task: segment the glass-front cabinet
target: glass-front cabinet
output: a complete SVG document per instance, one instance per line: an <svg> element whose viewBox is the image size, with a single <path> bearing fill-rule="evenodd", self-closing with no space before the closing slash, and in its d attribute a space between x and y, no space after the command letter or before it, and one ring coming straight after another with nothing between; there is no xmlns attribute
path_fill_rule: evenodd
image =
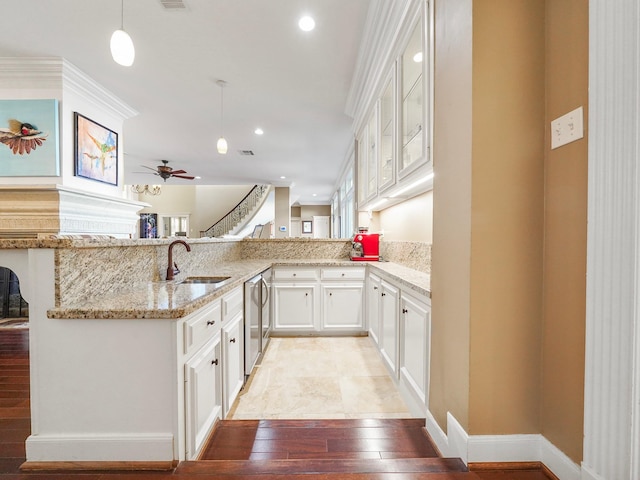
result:
<svg viewBox="0 0 640 480"><path fill-rule="evenodd" d="M412 13L398 37L394 52L384 74L381 73L379 82L364 115L360 118L360 130L357 134L357 189L358 211L377 210L383 206L387 207L431 188L432 170L429 151L430 133L430 87L429 80L430 50L427 46L426 23L427 7L425 2L419 10Z"/></svg>
<svg viewBox="0 0 640 480"><path fill-rule="evenodd" d="M395 139L396 135L395 108L396 104L395 100L393 75L388 79L380 100L380 142L379 153L378 186L379 192L383 192L384 190L395 182L395 161L396 157L395 152L396 144Z"/></svg>
<svg viewBox="0 0 640 480"><path fill-rule="evenodd" d="M401 58L401 67L402 87L401 91L402 131L402 150L400 158L399 173L401 177L413 165L425 159L423 125L425 118L425 109L423 75L424 54L422 30L422 21L419 21L413 30L407 46Z"/></svg>
<svg viewBox="0 0 640 480"><path fill-rule="evenodd" d="M367 130L368 134L367 148L368 146L367 163L367 199L371 198L377 194L377 180L378 158L378 123L377 108L374 108L369 121Z"/></svg>

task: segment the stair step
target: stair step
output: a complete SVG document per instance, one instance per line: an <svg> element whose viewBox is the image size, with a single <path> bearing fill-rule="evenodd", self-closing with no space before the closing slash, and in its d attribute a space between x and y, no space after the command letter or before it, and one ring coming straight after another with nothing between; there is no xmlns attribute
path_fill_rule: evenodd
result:
<svg viewBox="0 0 640 480"><path fill-rule="evenodd" d="M206 460L181 462L174 473L181 475L209 475L213 474L217 476L252 475L341 474L371 474L442 473L467 473L467 469L463 461L457 458L406 458L402 459L306 459L266 460ZM467 479L478 478L473 474L461 478Z"/></svg>

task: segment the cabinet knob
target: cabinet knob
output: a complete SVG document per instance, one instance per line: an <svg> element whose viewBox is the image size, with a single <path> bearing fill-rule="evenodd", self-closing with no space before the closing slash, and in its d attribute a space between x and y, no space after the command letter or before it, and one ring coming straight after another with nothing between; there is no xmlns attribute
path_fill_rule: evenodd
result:
<svg viewBox="0 0 640 480"><path fill-rule="evenodd" d="M381 296L386 296L386 294L387 293L383 292L382 291Z"/></svg>
<svg viewBox="0 0 640 480"><path fill-rule="evenodd" d="M345 273L342 273L341 276L344 277L345 275Z"/></svg>
<svg viewBox="0 0 640 480"><path fill-rule="evenodd" d="M235 343L236 341L236 339L235 338L231 338L229 341L231 342L229 343Z"/></svg>
<svg viewBox="0 0 640 480"><path fill-rule="evenodd" d="M215 323L215 321L214 320L210 320L205 323L208 325L214 325Z"/></svg>
<svg viewBox="0 0 640 480"><path fill-rule="evenodd" d="M211 364L214 365L218 365L218 359L215 359L211 361Z"/></svg>
<svg viewBox="0 0 640 480"><path fill-rule="evenodd" d="M308 296L308 292L304 294L306 295L304 296Z"/></svg>
<svg viewBox="0 0 640 480"><path fill-rule="evenodd" d="M293 273L294 278L296 276L298 275L295 273Z"/></svg>
<svg viewBox="0 0 640 480"><path fill-rule="evenodd" d="M330 291L329 296L332 296L332 292L331 293Z"/></svg>
<svg viewBox="0 0 640 480"><path fill-rule="evenodd" d="M404 314L408 313L408 309L404 308L402 310L403 315Z"/></svg>
<svg viewBox="0 0 640 480"><path fill-rule="evenodd" d="M374 290L378 290L378 287L376 286L373 287Z"/></svg>

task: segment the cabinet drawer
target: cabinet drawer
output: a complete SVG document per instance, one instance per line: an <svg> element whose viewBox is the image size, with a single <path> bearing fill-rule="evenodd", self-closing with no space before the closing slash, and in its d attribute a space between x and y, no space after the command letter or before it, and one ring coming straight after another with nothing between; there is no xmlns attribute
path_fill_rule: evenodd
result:
<svg viewBox="0 0 640 480"><path fill-rule="evenodd" d="M229 319L236 315L239 312L243 311L243 304L244 300L243 295L243 287L239 287L231 292L225 295L222 299L222 320L224 321Z"/></svg>
<svg viewBox="0 0 640 480"><path fill-rule="evenodd" d="M187 319L184 324L184 353L188 354L195 351L208 340L213 337L216 332L220 330L221 320L221 308L220 301L216 300L213 304L209 306L202 312L195 315L191 318Z"/></svg>
<svg viewBox="0 0 640 480"><path fill-rule="evenodd" d="M318 269L310 268L278 268L274 270L274 278L277 280L317 280L318 276Z"/></svg>
<svg viewBox="0 0 640 480"><path fill-rule="evenodd" d="M346 268L323 268L321 274L321 278L324 280L364 280L365 276L365 268L353 267L348 267Z"/></svg>

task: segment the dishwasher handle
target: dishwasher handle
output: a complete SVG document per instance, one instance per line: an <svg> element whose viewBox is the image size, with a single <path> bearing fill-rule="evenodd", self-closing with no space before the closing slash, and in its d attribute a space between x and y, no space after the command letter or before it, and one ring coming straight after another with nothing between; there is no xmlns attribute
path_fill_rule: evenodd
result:
<svg viewBox="0 0 640 480"><path fill-rule="evenodd" d="M261 281L266 291L266 297L262 299L262 307L264 307L267 303L269 300L269 295L270 295L268 286L264 278L265 277L261 277Z"/></svg>

